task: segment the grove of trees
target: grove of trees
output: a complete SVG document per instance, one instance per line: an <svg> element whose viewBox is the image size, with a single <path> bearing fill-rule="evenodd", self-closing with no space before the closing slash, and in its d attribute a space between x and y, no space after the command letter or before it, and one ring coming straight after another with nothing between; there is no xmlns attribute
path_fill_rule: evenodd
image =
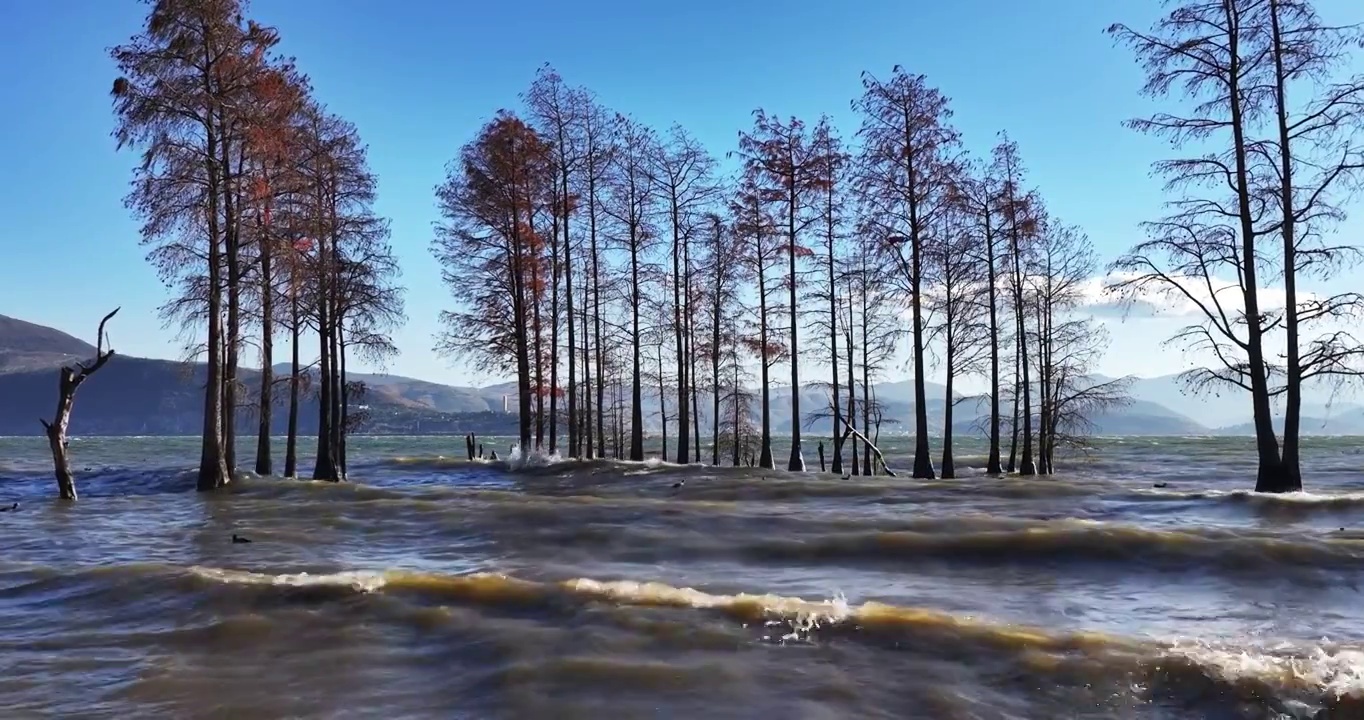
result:
<svg viewBox="0 0 1364 720"><path fill-rule="evenodd" d="M834 473L870 474L884 469L874 458L884 405L872 392L907 343L914 379L915 478L953 477L952 412L961 401L985 407L991 472L1051 473L1057 448L1081 439L1094 412L1122 401L1123 382L1095 383L1089 376L1104 347L1102 332L1080 312L1083 282L1099 269L1086 236L1048 213L1037 190L1028 186L1018 147L1003 136L985 163L972 160L951 121L950 102L924 78L897 66L887 78L863 75L864 94L852 104L863 124L845 140L826 116L808 123L758 110L726 154L737 161L732 176L721 173L722 162L679 126L660 133L611 108L545 65L524 94L521 110L500 110L461 150L435 194L440 215L432 248L454 300L437 347L490 373L517 376L522 450L644 460L645 388L659 397L666 456L680 463L704 460L773 468L773 419L784 412L793 438L784 469L805 470L801 432L819 418L829 419ZM926 376L933 365L944 370L948 381L941 460L931 458ZM791 392L787 407L776 407L771 395L779 374L791 387L821 389L824 407L801 408L802 392ZM955 379L987 375L992 390L983 398L962 398L952 390ZM711 456L701 454L702 397L710 420ZM826 362L814 379L801 375Z"/></svg>
<svg viewBox="0 0 1364 720"><path fill-rule="evenodd" d="M1301 490L1300 443L1301 388L1308 381L1343 383L1364 374L1364 345L1351 331L1364 311L1364 296L1354 290L1322 296L1298 293L1299 278L1328 279L1357 267L1361 250L1337 241L1333 231L1344 218L1343 204L1357 194L1364 171L1364 76L1349 73L1352 52L1364 39L1362 28L1335 26L1320 19L1311 0L1180 0L1147 32L1116 24L1108 32L1133 50L1147 75L1145 93L1163 101L1169 109L1129 123L1136 130L1169 138L1182 155L1156 163L1156 170L1168 179L1169 215L1147 224L1148 239L1115 261L1112 290L1129 298L1164 297L1188 302L1197 309L1197 319L1172 339L1173 343L1217 358L1215 365L1186 372L1185 381L1197 392L1230 390L1248 393L1252 403L1257 454L1257 492ZM1273 414L1276 398L1283 406L1283 425L1276 431ZM1282 290L1282 304L1268 301L1274 290Z"/></svg>
<svg viewBox="0 0 1364 720"><path fill-rule="evenodd" d="M276 469L269 437L277 386L287 386L288 437L283 474L298 474L297 423L302 391L318 393L320 426L312 478L336 480L346 477L346 436L362 419L355 407L364 388L347 380L347 360L382 358L397 352L387 333L404 320L396 259L390 247L388 221L372 211L378 185L355 127L314 100L309 82L290 59L275 54L278 32L248 19L246 0L150 0L143 31L110 51L120 73L113 86L117 144L140 152L126 203L142 222L142 239L150 260L173 295L163 308L163 318L185 330L190 358L204 358L207 369L198 489L210 490L229 483L240 465L236 456L238 418L249 411L259 417L254 471L267 475ZM275 341L287 337L292 364L286 377L274 378ZM261 369L259 387L245 388L237 377L245 362ZM313 355L317 353L315 366L299 360Z"/></svg>
<svg viewBox="0 0 1364 720"><path fill-rule="evenodd" d="M804 470L803 432L828 427L834 473L888 473L876 444L887 415L875 388L907 355L912 382L913 477L955 476L954 412L978 414L989 442L986 473L1052 474L1059 449L1082 442L1096 413L1125 402L1125 380L1099 382L1092 373L1108 339L1084 309L1089 281L1104 272L1084 231L1057 217L1029 178L1022 149L1002 131L990 147L974 147L955 129L950 98L926 77L901 67L861 77L861 94L850 102L858 126L842 132L829 117L790 118L760 109L718 156L679 125L660 130L605 104L545 65L513 109L497 111L461 149L435 192L439 215L431 248L452 295L436 350L492 374L517 378L520 451L644 460L645 395L657 396L670 460L773 467L774 418L791 428L789 470ZM289 431L282 473L298 475L297 419L302 393L316 393L321 421L312 477L345 478L347 435L358 426L364 385L348 380L347 362L381 360L397 352L389 333L405 319L388 221L374 212L377 184L356 127L327 110L293 60L277 54L278 32L249 19L247 0L150 0L143 31L110 51L120 73L113 85L116 142L141 154L126 202L140 220L149 260L172 293L163 318L184 330L190 356L207 363L199 489L220 488L234 477L239 417L256 417L254 471L275 472L269 436L275 404L287 405ZM1195 392L1232 388L1251 398L1261 491L1300 490L1301 393L1304 382L1343 382L1360 376L1364 347L1349 329L1364 307L1364 294L1302 292L1298 280L1330 278L1356 266L1360 251L1333 238L1364 172L1364 80L1347 72L1361 31L1321 21L1309 0L1172 0L1149 31L1116 24L1108 32L1134 51L1163 110L1129 125L1168 138L1180 154L1155 166L1168 180L1169 214L1146 225L1147 238L1108 266L1109 291L1129 301L1171 298L1197 307L1198 319L1170 340L1218 361L1185 374ZM936 461L930 424L929 371L946 379ZM277 342L288 344L289 371L275 377ZM988 389L966 398L954 388L973 377ZM244 387L242 369L261 367L258 386ZM774 389L784 385L790 402L774 402Z"/></svg>

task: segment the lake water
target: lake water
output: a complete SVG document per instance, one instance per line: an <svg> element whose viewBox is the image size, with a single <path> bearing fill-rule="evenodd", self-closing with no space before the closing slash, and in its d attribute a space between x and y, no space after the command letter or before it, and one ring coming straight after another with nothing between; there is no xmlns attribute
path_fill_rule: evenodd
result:
<svg viewBox="0 0 1364 720"><path fill-rule="evenodd" d="M5 718L826 718L1359 718L1360 708L1339 697L1364 692L1364 439L1312 438L1304 449L1307 493L1280 497L1255 496L1249 438L1099 440L1090 458L1067 461L1056 478L986 478L979 443L959 442L960 480L921 481L609 461L536 463L520 468L463 460L462 438L352 438L350 483L249 477L214 495L192 491L197 440L170 438L79 438L70 443L81 501L59 504L41 438L0 438L0 506L19 508L0 514L0 712ZM908 469L907 439L887 441L892 468Z"/></svg>

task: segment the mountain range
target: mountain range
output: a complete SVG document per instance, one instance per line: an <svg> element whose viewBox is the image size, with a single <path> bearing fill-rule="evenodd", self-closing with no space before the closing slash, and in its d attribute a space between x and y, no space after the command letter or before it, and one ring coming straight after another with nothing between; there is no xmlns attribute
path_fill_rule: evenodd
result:
<svg viewBox="0 0 1364 720"><path fill-rule="evenodd" d="M181 435L198 433L202 426L204 365L117 355L80 390L72 422L73 435ZM516 384L504 382L481 387L452 386L394 375L350 374L367 387L361 403L368 415L364 431L376 434L515 434L515 416L503 412L504 402L515 412ZM93 345L55 329L0 315L0 435L31 435L41 432L36 418L51 415L56 396L57 366L94 356ZM1187 396L1176 376L1130 379L1131 402L1093 417L1094 434L1116 436L1250 435L1248 398L1235 394ZM1304 393L1303 432L1309 434L1364 435L1364 406L1334 397L1327 389L1307 388ZM872 387L884 410L883 434L910 430L914 412L912 382L906 380L878 383ZM827 391L817 384L801 387L804 427L820 434L831 431L832 421L817 414L827 403ZM979 434L987 408L983 398L957 396L954 432ZM789 433L790 385L771 388L774 433ZM927 386L930 431L941 432L946 388L931 381ZM318 410L315 399L304 393L300 409L300 433L316 432ZM653 433L660 429L658 390L644 389L646 427ZM271 431L285 431L287 385L279 384ZM254 399L246 397L237 422L241 433L255 432ZM259 372L243 369L238 375L251 396L259 384ZM710 426L709 398L700 398L703 433ZM279 365L275 374L287 374L289 366Z"/></svg>

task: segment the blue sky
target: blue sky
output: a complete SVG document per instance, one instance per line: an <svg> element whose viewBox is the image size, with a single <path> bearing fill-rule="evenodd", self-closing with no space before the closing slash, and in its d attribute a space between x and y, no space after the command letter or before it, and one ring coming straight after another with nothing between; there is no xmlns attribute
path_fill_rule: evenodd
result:
<svg viewBox="0 0 1364 720"><path fill-rule="evenodd" d="M1167 153L1163 143L1122 128L1121 121L1154 107L1137 93L1142 78L1128 50L1115 47L1102 30L1113 21L1146 26L1156 3L1110 3L1091 0L954 0L950 2L884 0L756 2L743 0L476 3L435 0L255 0L251 15L281 30L283 52L296 56L321 101L359 126L380 181L379 212L392 219L393 242L404 268L409 322L394 337L403 353L387 367L391 372L451 383L487 381L431 353L437 313L448 298L427 249L435 216L433 192L449 159L498 108L513 107L541 64L550 61L571 84L587 85L606 104L661 129L679 122L722 157L758 108L811 120L828 113L848 136L857 128L848 102L859 93L862 70L886 75L896 63L925 74L950 97L967 146L983 156L1003 129L1020 143L1029 171L1057 215L1086 229L1105 261L1140 238L1138 223L1160 213L1160 185L1148 176L1149 163ZM143 258L135 222L121 204L135 156L115 151L108 91L115 72L106 50L139 30L146 6L132 0L9 1L4 6L11 31L0 49L0 63L9 70L0 81L9 110L0 120L0 312L88 337L99 317L115 304L124 306L112 334L121 353L178 358L180 342L155 316L166 291ZM1111 374L1155 374L1181 368L1184 359L1156 349L1169 321L1134 321L1112 328L1116 341L1102 369ZM1353 0L1321 0L1319 9L1333 19L1364 20Z"/></svg>

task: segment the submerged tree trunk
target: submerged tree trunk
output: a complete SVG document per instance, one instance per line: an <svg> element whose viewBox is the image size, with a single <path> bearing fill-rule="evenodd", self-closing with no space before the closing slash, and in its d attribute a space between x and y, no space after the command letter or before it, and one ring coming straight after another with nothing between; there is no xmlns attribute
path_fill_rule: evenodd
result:
<svg viewBox="0 0 1364 720"><path fill-rule="evenodd" d="M196 483L197 491L209 491L227 485L231 479L223 454L222 411L223 382L222 371L222 237L219 208L222 177L217 167L218 129L210 113L205 122L207 171L207 205L206 212L208 248L207 320L205 398L200 462Z"/></svg>
<svg viewBox="0 0 1364 720"><path fill-rule="evenodd" d="M591 337L588 306L588 293L584 287L581 318L583 378L583 419L580 438L584 445L584 457L591 459L596 457L594 442L593 424L594 420L593 388L594 379L591 360ZM599 375L595 379L598 384L601 379ZM596 412L600 412L601 408L596 408Z"/></svg>
<svg viewBox="0 0 1364 720"><path fill-rule="evenodd" d="M954 400L953 391L955 376L955 355L956 349L953 329L949 318L946 332L945 351L945 399L942 455L940 469L941 477L945 479L955 479L955 467L953 453L953 422ZM950 307L952 301L949 290L948 303Z"/></svg>
<svg viewBox="0 0 1364 720"><path fill-rule="evenodd" d="M1294 193L1294 169L1286 94L1287 77L1284 64L1284 34L1281 25L1281 0L1270 0L1269 5L1275 73L1275 101L1280 164L1279 173L1282 216L1283 269L1285 298L1284 324L1285 334L1285 397L1282 452L1279 472L1262 484L1257 480L1257 490L1276 492L1301 491L1302 485L1299 451L1299 440L1301 420L1301 386L1303 373L1299 344L1299 316L1296 291L1297 250L1297 222Z"/></svg>
<svg viewBox="0 0 1364 720"><path fill-rule="evenodd" d="M291 299L291 350L292 354L291 365L289 406L284 475L290 477L297 477L297 446L300 382L300 323L299 302L295 290Z"/></svg>
<svg viewBox="0 0 1364 720"><path fill-rule="evenodd" d="M605 367L602 337L600 254L598 244L597 211L595 181L595 172L590 167L588 172L589 236L592 266L594 345L597 375L596 397L597 401L596 433L602 456L606 454L605 413Z"/></svg>
<svg viewBox="0 0 1364 720"><path fill-rule="evenodd" d="M530 299L532 311L534 389L535 403L535 449L539 450L544 446L545 426L545 390L543 369L544 359L542 344L541 300L537 292L533 292ZM541 287L539 262L531 262L532 287L537 288ZM532 224L530 232L535 232Z"/></svg>
<svg viewBox="0 0 1364 720"><path fill-rule="evenodd" d="M679 439L676 457L677 464L689 464L690 440L690 424L688 414L686 361L686 352L684 344L684 318L687 311L683 306L682 289L683 284L681 260L681 250L680 211L675 189L670 195L670 206L672 233L673 329L676 356L678 425ZM660 404L664 403L661 396Z"/></svg>
<svg viewBox="0 0 1364 720"><path fill-rule="evenodd" d="M632 404L631 417L631 427L629 459L633 461L644 461L643 434L641 337L640 320L640 306L641 302L638 248L640 243L635 234L638 230L632 226L631 249L632 355L633 355L631 400Z"/></svg>
<svg viewBox="0 0 1364 720"><path fill-rule="evenodd" d="M225 135L221 144L222 168L225 174L223 187L224 235L226 243L227 289L228 302L224 353L222 410L223 456L229 478L237 473L236 450L236 429L238 385L237 381L241 336L240 296L241 292L240 239L237 196L241 191L240 183L235 180L232 168L229 136Z"/></svg>
<svg viewBox="0 0 1364 720"><path fill-rule="evenodd" d="M105 349L105 326L108 320L118 313L120 308L115 308L102 319L98 327L96 356L88 364L78 363L73 367L62 367L59 376L59 392L54 419L50 422L40 418L51 451L60 499L75 501L78 497L67 454L68 446L67 435L76 392L82 383L106 364L114 354L112 347Z"/></svg>
<svg viewBox="0 0 1364 720"><path fill-rule="evenodd" d="M1001 437L1000 388L1000 354L998 325L996 264L994 255L995 243L988 201L985 212L986 250L988 285L988 309L990 340L990 384L989 449L987 459L986 474L997 475L1002 473L1000 453Z"/></svg>
<svg viewBox="0 0 1364 720"><path fill-rule="evenodd" d="M350 430L350 386L347 378L346 361L346 345L344 331L344 322L338 322L336 335L338 355L338 382L340 397L339 405L338 440L337 453L339 474L341 479L346 479L348 475L348 466L347 443Z"/></svg>
<svg viewBox="0 0 1364 720"><path fill-rule="evenodd" d="M255 471L256 475L267 476L273 473L271 438L274 375L273 366L274 296L271 241L267 235L259 243L261 306L261 318L262 322L260 354L261 362L261 373L258 410L258 426ZM265 213L269 215L269 200L267 195Z"/></svg>
<svg viewBox="0 0 1364 720"><path fill-rule="evenodd" d="M761 365L761 430L759 467L766 469L774 469L774 461L771 449L770 388L767 336L768 332L767 317L767 310L764 273L760 261L758 277L759 286Z"/></svg>
<svg viewBox="0 0 1364 720"><path fill-rule="evenodd" d="M663 368L663 358L662 345L660 344L657 350L657 363L660 398L661 439L662 445L660 459L666 461L668 454L667 416L666 405L667 388Z"/></svg>
<svg viewBox="0 0 1364 720"><path fill-rule="evenodd" d="M796 260L797 249L796 226L797 204L794 169L788 177L789 183L787 190L788 216L788 243L787 254L789 259L788 280L790 323L790 342L792 435L788 471L801 472L805 471L801 443L801 428L802 420L800 407L799 358L798 336L799 318L797 311L797 283Z"/></svg>
<svg viewBox="0 0 1364 720"><path fill-rule="evenodd" d="M562 173L561 193L561 202L563 202L563 266L565 290L565 307L567 323L567 354L568 358L567 401L568 444L570 457L582 457L581 436L579 422L577 400L577 347L575 343L575 326L573 286L573 260L569 230L568 172L566 167Z"/></svg>
<svg viewBox="0 0 1364 720"><path fill-rule="evenodd" d="M845 423L849 426L855 426L857 414L856 415L855 359L853 342L852 297L850 288L849 299L849 321L845 338L847 349L847 370L848 408ZM851 466L849 474L855 476L860 474L857 441L855 435L848 440Z"/></svg>
<svg viewBox="0 0 1364 720"><path fill-rule="evenodd" d="M548 453L553 456L557 451L558 423L558 377L560 324L559 307L559 293L561 270L561 264L558 249L559 234L558 229L558 218L556 215L551 234L551 290L549 383L549 432Z"/></svg>

